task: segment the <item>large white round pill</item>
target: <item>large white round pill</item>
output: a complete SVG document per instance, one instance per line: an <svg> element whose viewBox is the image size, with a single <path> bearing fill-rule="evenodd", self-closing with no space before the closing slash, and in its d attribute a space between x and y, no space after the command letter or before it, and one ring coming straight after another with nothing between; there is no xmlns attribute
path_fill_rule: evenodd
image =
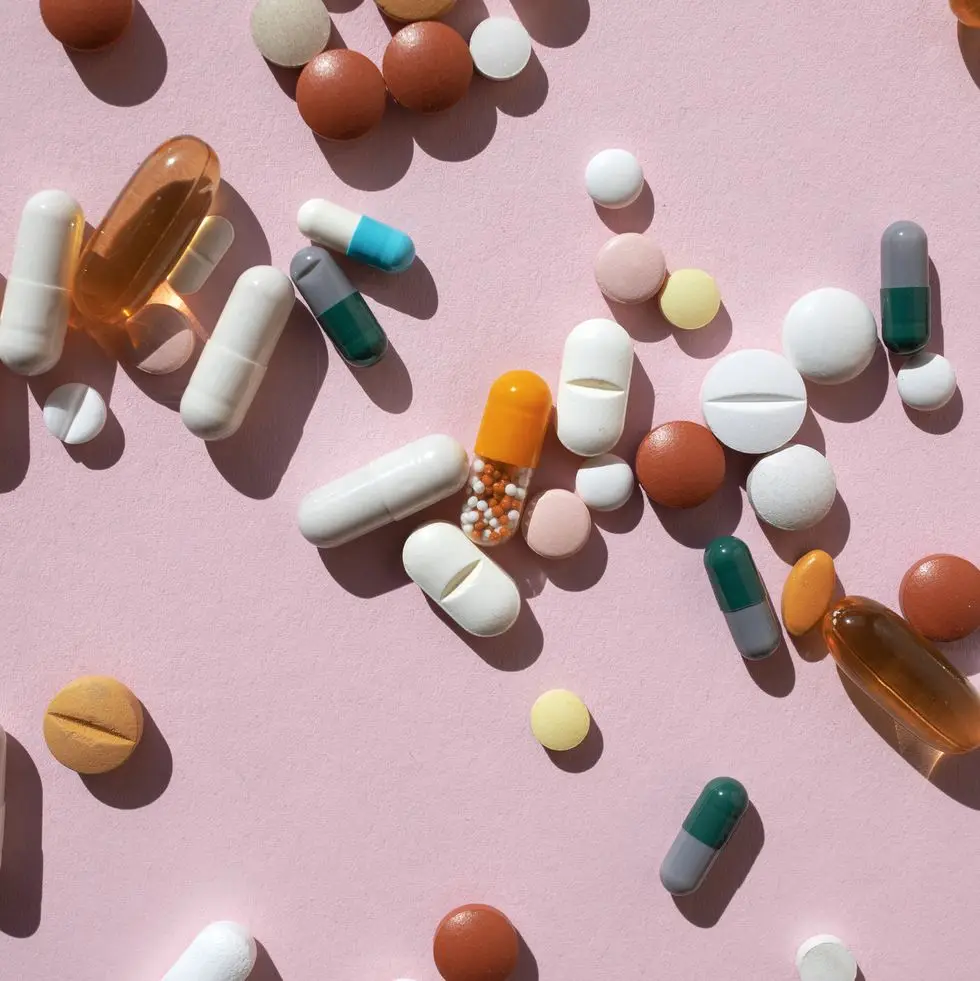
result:
<svg viewBox="0 0 980 981"><path fill-rule="evenodd" d="M624 208L636 201L642 191L644 184L644 175L639 162L633 154L623 149L612 148L601 151L592 158L586 167L585 176L586 187L591 198L600 206L612 209Z"/></svg>
<svg viewBox="0 0 980 981"><path fill-rule="evenodd" d="M782 345L785 356L804 378L820 384L839 384L852 380L869 365L877 347L877 328L873 313L859 297L846 290L830 287L811 291L795 302L784 319L782 335Z"/></svg>
<svg viewBox="0 0 980 981"><path fill-rule="evenodd" d="M44 422L51 434L64 443L76 445L88 442L96 437L104 427L107 416L106 404L100 394L93 388L82 383L67 383L54 390L46 400L43 410Z"/></svg>
<svg viewBox="0 0 980 981"><path fill-rule="evenodd" d="M577 472L575 482L575 492L589 508L598 511L612 511L620 508L626 504L632 495L635 481L633 471L628 463L616 455L607 453L587 460Z"/></svg>
<svg viewBox="0 0 980 981"><path fill-rule="evenodd" d="M823 519L831 509L837 492L835 474L828 460L815 449L804 445L792 445L763 458L750 471L746 484L748 499L759 519L777 528L792 531L810 528Z"/></svg>
<svg viewBox="0 0 980 981"><path fill-rule="evenodd" d="M250 26L253 40L261 55L273 64L285 67L301 67L326 48L332 29L332 22L323 0L258 0L252 10Z"/></svg>
<svg viewBox="0 0 980 981"><path fill-rule="evenodd" d="M700 395L703 416L708 426L720 442L738 451L753 454L767 453L782 446L794 436L801 426L807 410L807 395L802 376L785 358L773 352L759 349L748 349L728 355L711 367L702 384Z"/></svg>
<svg viewBox="0 0 980 981"><path fill-rule="evenodd" d="M796 965L801 981L856 981L858 966L853 955L841 940L831 935L818 935L807 940L799 947L796 957Z"/></svg>
<svg viewBox="0 0 980 981"><path fill-rule="evenodd" d="M927 352L919 352L908 359L897 373L897 388L902 401L911 408L921 411L931 411L939 409L948 403L956 391L957 383L955 371L949 361L943 356Z"/></svg>
<svg viewBox="0 0 980 981"><path fill-rule="evenodd" d="M492 80L507 80L515 77L522 72L529 62L532 51L531 37L521 23L510 18L492 17L482 21L473 32L470 41L470 51L474 66L481 75Z"/></svg>

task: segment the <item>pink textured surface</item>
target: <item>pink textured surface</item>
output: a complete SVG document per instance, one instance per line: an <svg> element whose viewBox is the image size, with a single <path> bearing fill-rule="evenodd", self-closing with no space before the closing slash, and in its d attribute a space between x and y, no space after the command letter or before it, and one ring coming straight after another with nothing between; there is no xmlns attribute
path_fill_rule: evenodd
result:
<svg viewBox="0 0 980 981"><path fill-rule="evenodd" d="M711 535L736 530L748 540L776 601L789 565L808 546L831 550L846 588L894 604L904 569L927 552L980 553L976 521L979 212L980 102L944 0L683 1L518 0L539 60L511 87L476 79L469 99L443 118L415 119L393 109L377 138L322 150L249 40L247 3L146 0L133 34L108 56L69 56L45 34L33 2L5 4L0 269L6 269L21 203L44 185L70 189L96 222L139 160L165 136L191 131L215 145L230 185L221 202L239 232L223 271L192 303L208 328L238 270L259 261L285 265L301 243L292 216L307 196L331 196L412 232L423 260L401 278L351 271L385 323L398 354L355 378L298 308L243 432L211 448L186 433L174 409L183 379L132 378L75 337L60 368L29 384L0 371L0 472L5 654L0 716L11 737L6 850L0 878L0 976L11 981L157 979L208 920L240 918L268 948L256 981L435 979L429 939L442 914L462 901L498 904L522 931L542 979L792 978L795 946L814 932L835 932L851 944L869 981L975 979L980 762L943 763L928 783L856 711L831 664L784 651L750 673L733 649L702 572L700 548ZM697 389L711 358L741 346L777 347L781 317L799 295L823 284L853 289L877 309L879 232L893 218L912 217L927 227L942 291L942 340L967 396L928 421L907 416L883 355L853 385L814 393L804 435L833 459L842 496L825 525L797 536L761 530L743 499L744 461L715 502L692 514L656 512L636 496L624 511L605 516L580 561L549 568L516 543L494 554L522 581L530 606L512 634L488 643L460 638L403 579L397 555L412 521L321 559L295 529L295 505L312 486L429 430L473 440L488 383L504 369L524 366L555 380L564 336L578 320L607 313L590 271L594 253L609 234L581 184L585 162L607 144L636 150L657 199L653 230L672 267L701 266L717 276L728 310L704 332L670 333L649 305L622 318L638 341L625 458L653 421L698 417ZM53 691L83 671L115 674L142 697L159 730L125 777L87 785L52 761L41 740L41 712ZM756 807L698 899L675 904L658 884L658 864L703 781L722 773L744 780ZM592 768L568 773L542 753L526 726L532 700L555 685L579 691L601 729L605 750ZM109 399L113 418L99 442L69 453L45 433L38 402L65 377L94 382ZM343 40L378 59L388 34L371 0L332 0ZM537 486L571 485L576 465L551 438ZM618 231L644 227L650 195L607 219ZM466 30L484 15L479 0L460 0L453 21ZM980 667L969 641L956 655L968 671Z"/></svg>

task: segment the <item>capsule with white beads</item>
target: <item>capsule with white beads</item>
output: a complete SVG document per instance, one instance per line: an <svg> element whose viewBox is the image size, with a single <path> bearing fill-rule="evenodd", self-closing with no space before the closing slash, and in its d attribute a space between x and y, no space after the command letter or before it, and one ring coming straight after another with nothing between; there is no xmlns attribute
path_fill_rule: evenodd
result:
<svg viewBox="0 0 980 981"><path fill-rule="evenodd" d="M311 199L304 203L298 211L297 222L300 232L309 239L359 261L387 272L396 273L406 270L416 257L414 243L408 235L383 223L356 213L324 199Z"/></svg>
<svg viewBox="0 0 980 981"><path fill-rule="evenodd" d="M256 943L247 928L230 921L218 921L207 926L195 938L177 961L163 977L162 981L246 981L255 964L257 953Z"/></svg>

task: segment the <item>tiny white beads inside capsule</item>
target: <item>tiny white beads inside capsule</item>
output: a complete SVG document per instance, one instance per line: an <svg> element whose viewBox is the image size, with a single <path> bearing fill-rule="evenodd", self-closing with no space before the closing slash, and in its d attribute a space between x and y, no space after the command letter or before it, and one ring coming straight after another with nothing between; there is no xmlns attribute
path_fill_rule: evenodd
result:
<svg viewBox="0 0 980 981"><path fill-rule="evenodd" d="M518 521L520 517L520 512L517 510L510 510L508 513L508 518L511 523L514 523Z"/></svg>
<svg viewBox="0 0 980 981"><path fill-rule="evenodd" d="M484 462L479 459L474 459L472 465L472 470L475 472L481 472L484 466Z"/></svg>
<svg viewBox="0 0 980 981"><path fill-rule="evenodd" d="M479 499L475 496L470 496L467 501L467 505L470 509L476 507Z"/></svg>
<svg viewBox="0 0 980 981"><path fill-rule="evenodd" d="M467 523L463 523L461 526L463 532L468 535L472 534L474 529L473 524Z"/></svg>
<svg viewBox="0 0 980 981"><path fill-rule="evenodd" d="M508 496L514 496L517 494L518 490L517 486L512 483L508 483L505 488L505 494Z"/></svg>
<svg viewBox="0 0 980 981"><path fill-rule="evenodd" d="M483 482L479 479L474 479L472 482L472 490L477 494L481 494L485 492L485 486Z"/></svg>
<svg viewBox="0 0 980 981"><path fill-rule="evenodd" d="M477 510L481 512L486 511L488 507L487 502L483 500L479 500L476 505Z"/></svg>

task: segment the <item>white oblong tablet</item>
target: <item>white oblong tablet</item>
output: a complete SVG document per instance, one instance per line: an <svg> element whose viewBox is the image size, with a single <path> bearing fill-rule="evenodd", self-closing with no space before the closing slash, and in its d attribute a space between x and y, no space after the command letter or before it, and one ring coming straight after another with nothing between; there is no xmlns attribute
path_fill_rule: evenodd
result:
<svg viewBox="0 0 980 981"><path fill-rule="evenodd" d="M897 388L902 401L911 408L921 411L932 411L937 410L947 404L953 396L958 386L955 371L951 363L943 356L927 352L919 352L909 358L897 373Z"/></svg>
<svg viewBox="0 0 980 981"><path fill-rule="evenodd" d="M470 38L470 50L475 69L486 78L493 80L509 80L521 73L529 62L533 50L529 33L519 21L503 17L491 17L478 24Z"/></svg>
<svg viewBox="0 0 980 981"><path fill-rule="evenodd" d="M610 148L599 152L588 163L585 173L585 182L588 193L595 203L605 208L614 209L624 208L633 203L641 194L644 184L644 176L641 165L635 156L628 151L617 148Z"/></svg>
<svg viewBox="0 0 980 981"><path fill-rule="evenodd" d="M299 507L297 519L301 533L311 543L322 548L338 546L425 508L460 490L469 474L468 456L464 447L452 437L441 434L432 434L401 447L313 491L304 498Z"/></svg>
<svg viewBox="0 0 980 981"><path fill-rule="evenodd" d="M51 434L66 444L78 445L92 441L102 430L108 417L104 400L95 389L82 383L67 383L57 388L48 396L43 409L44 422Z"/></svg>
<svg viewBox="0 0 980 981"><path fill-rule="evenodd" d="M749 454L763 454L779 448L791 439L801 426L807 410L806 388L800 373L781 355L762 349L749 349L731 353L714 364L705 377L701 387L700 398L704 419L718 440L732 449Z"/></svg>
<svg viewBox="0 0 980 981"><path fill-rule="evenodd" d="M831 287L813 290L795 302L784 319L782 334L783 352L792 365L807 379L819 384L840 384L856 378L871 362L878 344L877 327L873 313L860 297L846 290Z"/></svg>
<svg viewBox="0 0 980 981"><path fill-rule="evenodd" d="M813 448L803 445L791 445L768 455L755 464L747 477L746 488L749 502L759 519L777 528L790 531L807 529L819 523L831 510L837 491L835 474L827 458Z"/></svg>
<svg viewBox="0 0 980 981"><path fill-rule="evenodd" d="M187 248L168 277L169 284L178 293L185 295L192 294L200 290L234 242L234 226L226 218L216 215L208 215L201 224Z"/></svg>
<svg viewBox="0 0 980 981"><path fill-rule="evenodd" d="M616 322L606 319L592 319L578 325L569 333L564 346L556 404L557 434L563 445L573 453L586 457L596 456L611 450L621 437L624 428L633 360L633 343L628 333Z"/></svg>
<svg viewBox="0 0 980 981"><path fill-rule="evenodd" d="M503 633L515 623L520 612L521 601L518 589L512 578L470 540L459 527L443 522L433 522L422 526L410 535L403 548L403 565L410 578L463 629L476 636L493 637Z"/></svg>
<svg viewBox="0 0 980 981"><path fill-rule="evenodd" d="M616 455L607 453L587 460L577 471L575 482L575 492L590 509L598 511L611 511L619 509L627 503L633 492L635 481L633 471L628 463Z"/></svg>
<svg viewBox="0 0 980 981"><path fill-rule="evenodd" d="M254 966L257 954L256 942L244 927L231 921L220 921L211 924L201 931L166 974L161 981L245 981Z"/></svg>
<svg viewBox="0 0 980 981"><path fill-rule="evenodd" d="M801 981L856 981L858 967L857 962L853 955L841 940L831 935L818 935L807 940L799 947L796 957L796 967Z"/></svg>

